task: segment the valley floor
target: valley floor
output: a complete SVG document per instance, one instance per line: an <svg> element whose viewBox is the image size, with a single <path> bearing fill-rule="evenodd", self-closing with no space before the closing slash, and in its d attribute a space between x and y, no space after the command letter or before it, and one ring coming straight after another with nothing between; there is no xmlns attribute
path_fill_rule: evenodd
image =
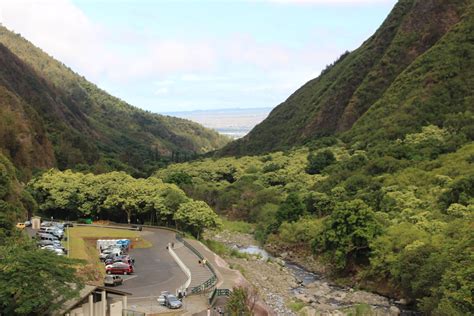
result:
<svg viewBox="0 0 474 316"><path fill-rule="evenodd" d="M340 315L355 314L374 315L399 315L401 310L385 297L368 292L335 286L316 273L316 277L314 281L308 284L303 284L302 280L297 277L292 269L285 265L283 260L276 258L270 258L270 260L264 260L257 256L250 256L242 258L231 256L225 258L231 268L239 270L250 283L257 288L261 299L278 315ZM222 243L229 247L245 247L258 244L251 235L227 231L207 237Z"/></svg>

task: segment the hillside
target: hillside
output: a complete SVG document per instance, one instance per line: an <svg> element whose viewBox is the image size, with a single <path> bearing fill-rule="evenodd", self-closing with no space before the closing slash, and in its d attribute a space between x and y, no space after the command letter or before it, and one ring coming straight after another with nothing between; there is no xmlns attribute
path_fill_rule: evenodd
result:
<svg viewBox="0 0 474 316"><path fill-rule="evenodd" d="M136 175L145 175L152 169L170 160L180 161L221 147L229 140L216 132L188 120L153 114L134 107L119 99L108 94L45 53L20 36L0 26L0 149L27 177L32 171L56 166L61 169L72 168L101 172L111 170L124 170Z"/></svg>
<svg viewBox="0 0 474 316"><path fill-rule="evenodd" d="M473 3L467 0L445 1L400 0L378 30L355 51L343 54L336 62L325 69L319 77L308 82L272 111L268 118L258 125L245 137L228 145L220 153L224 155L261 153L288 148L326 136L342 134L347 142L363 141L363 146L374 140L396 139L410 132L420 131L422 126L433 124L442 127L449 114L474 110L472 98L473 74Z"/></svg>

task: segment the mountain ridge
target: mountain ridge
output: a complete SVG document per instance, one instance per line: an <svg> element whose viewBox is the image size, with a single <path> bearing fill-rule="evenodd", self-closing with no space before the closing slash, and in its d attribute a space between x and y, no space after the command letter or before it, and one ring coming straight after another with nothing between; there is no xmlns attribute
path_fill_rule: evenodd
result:
<svg viewBox="0 0 474 316"><path fill-rule="evenodd" d="M286 149L323 137L342 134L350 130L385 93L400 75L421 56L438 43L442 37L449 33L454 26L459 23L469 24L468 15L472 13L472 5L470 1L461 0L451 1L436 0L430 1L400 0L377 31L356 50L344 53L336 62L326 68L319 77L311 80L296 91L284 102L277 106L263 122L255 127L246 137L229 144L219 151L219 155L233 155L260 154L265 152ZM400 103L405 101L400 99Z"/></svg>
<svg viewBox="0 0 474 316"><path fill-rule="evenodd" d="M98 172L114 170L122 170L141 176L150 173L152 169L170 160L181 160L216 149L224 145L229 140L214 131L187 120L156 114L136 108L104 91L47 54L20 36L0 25L0 61L2 65L0 83L3 88L2 113L10 113L10 126L3 125L0 134L5 139L0 145L6 155L28 174L37 168L57 167L64 169L78 166L83 169ZM41 154L48 159L39 160L35 152L42 152L35 143L25 144L11 126L30 125L22 132L30 138L40 135L42 145L53 148L53 155L50 149ZM22 104L21 108L6 103L13 95ZM12 115L12 109L16 109L23 114ZM36 124L33 129L32 115Z"/></svg>

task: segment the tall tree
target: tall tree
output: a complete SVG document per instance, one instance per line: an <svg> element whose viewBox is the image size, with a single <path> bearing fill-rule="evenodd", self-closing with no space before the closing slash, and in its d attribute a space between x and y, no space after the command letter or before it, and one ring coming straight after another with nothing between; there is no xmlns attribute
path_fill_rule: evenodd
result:
<svg viewBox="0 0 474 316"><path fill-rule="evenodd" d="M218 216L205 202L201 201L192 201L181 204L174 216L175 221L183 228L190 231L198 240L204 229L216 229L222 227L222 221Z"/></svg>

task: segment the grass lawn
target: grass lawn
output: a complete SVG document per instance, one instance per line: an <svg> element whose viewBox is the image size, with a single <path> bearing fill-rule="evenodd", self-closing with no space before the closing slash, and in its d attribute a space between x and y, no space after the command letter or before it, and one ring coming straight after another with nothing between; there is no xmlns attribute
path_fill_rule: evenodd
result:
<svg viewBox="0 0 474 316"><path fill-rule="evenodd" d="M132 248L146 248L151 247L151 243L141 237L139 232L122 229L115 229L95 227L78 226L69 228L69 253L71 258L82 259L86 261L86 265L81 269L83 273L89 281L101 281L105 273L103 264L99 259L99 254L96 248L96 239L130 239L131 241ZM67 242L65 242L65 246L67 246Z"/></svg>

